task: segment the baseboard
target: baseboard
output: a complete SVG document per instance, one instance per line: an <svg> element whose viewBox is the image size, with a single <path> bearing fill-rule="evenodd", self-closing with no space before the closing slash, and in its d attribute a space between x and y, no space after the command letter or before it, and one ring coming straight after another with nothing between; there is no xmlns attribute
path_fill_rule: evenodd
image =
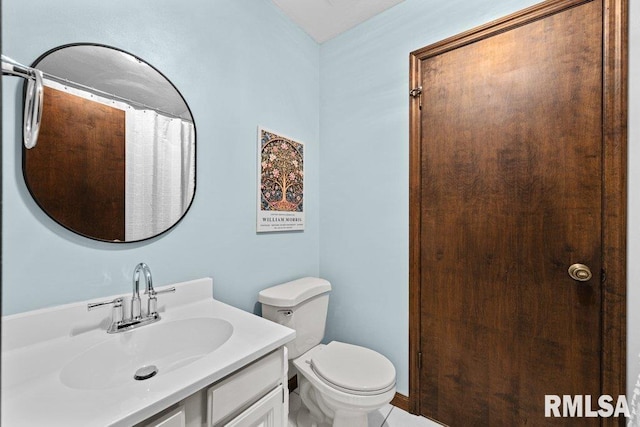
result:
<svg viewBox="0 0 640 427"><path fill-rule="evenodd" d="M393 399L390 403L394 406L399 408L407 412L409 412L409 398L399 393L396 393Z"/></svg>

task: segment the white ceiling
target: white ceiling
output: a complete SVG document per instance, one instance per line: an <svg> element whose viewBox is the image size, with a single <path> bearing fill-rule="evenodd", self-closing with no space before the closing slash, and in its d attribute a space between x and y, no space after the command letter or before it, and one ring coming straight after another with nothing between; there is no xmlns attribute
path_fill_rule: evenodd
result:
<svg viewBox="0 0 640 427"><path fill-rule="evenodd" d="M403 1L404 0L272 0L288 17L320 44L352 28L385 10Z"/></svg>

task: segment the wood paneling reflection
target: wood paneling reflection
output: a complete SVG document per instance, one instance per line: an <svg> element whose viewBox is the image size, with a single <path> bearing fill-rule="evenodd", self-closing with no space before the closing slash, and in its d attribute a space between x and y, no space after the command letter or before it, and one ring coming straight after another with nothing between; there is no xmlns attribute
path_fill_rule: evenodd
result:
<svg viewBox="0 0 640 427"><path fill-rule="evenodd" d="M104 240L125 240L125 111L46 87L45 92L41 130L36 148L24 152L24 174L28 187L36 201L47 214L64 226L83 235Z"/></svg>

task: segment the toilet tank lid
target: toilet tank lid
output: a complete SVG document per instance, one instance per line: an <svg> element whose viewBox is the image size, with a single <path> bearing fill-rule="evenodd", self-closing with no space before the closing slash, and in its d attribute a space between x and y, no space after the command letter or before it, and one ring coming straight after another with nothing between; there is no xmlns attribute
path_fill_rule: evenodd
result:
<svg viewBox="0 0 640 427"><path fill-rule="evenodd" d="M293 307L310 298L327 292L331 290L331 284L327 280L314 277L305 277L288 282L265 289L259 292L258 300L260 303L278 307Z"/></svg>

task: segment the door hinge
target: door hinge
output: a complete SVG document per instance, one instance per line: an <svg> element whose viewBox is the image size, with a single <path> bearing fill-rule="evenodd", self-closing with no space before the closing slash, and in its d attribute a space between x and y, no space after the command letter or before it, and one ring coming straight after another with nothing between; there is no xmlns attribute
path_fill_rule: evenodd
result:
<svg viewBox="0 0 640 427"><path fill-rule="evenodd" d="M419 351L417 360L418 370L421 370L422 366L422 353L420 352Z"/></svg>
<svg viewBox="0 0 640 427"><path fill-rule="evenodd" d="M419 100L419 109L423 108L422 107L422 86L419 86L415 88L410 90L409 94L413 99L418 98Z"/></svg>

